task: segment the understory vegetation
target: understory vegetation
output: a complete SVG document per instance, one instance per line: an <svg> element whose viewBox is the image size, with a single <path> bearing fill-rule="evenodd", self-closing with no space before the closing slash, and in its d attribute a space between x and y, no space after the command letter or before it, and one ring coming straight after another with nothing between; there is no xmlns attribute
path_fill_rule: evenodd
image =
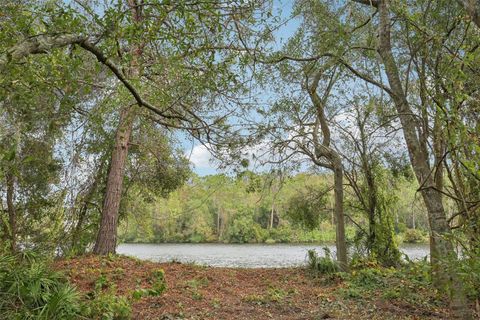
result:
<svg viewBox="0 0 480 320"><path fill-rule="evenodd" d="M251 269L213 268L189 264L169 263L159 264L120 256L98 257L90 255L55 262L48 267L42 262L29 257L11 257L9 261L2 260L2 297L9 297L0 308L2 317L8 319L156 319L160 316L178 319L207 318L221 318L228 315L231 319L264 319L268 313L275 316L286 316L292 319L300 318L319 319L323 317L362 319L407 319L414 317L425 319L449 318L451 315L446 307L446 297L433 287L429 262L407 262L395 268L386 268L371 260L357 259L352 263L350 272L342 272L337 263L331 256L319 257L315 252L309 252L308 268L259 270ZM258 314L249 314L251 305L257 307ZM243 287L239 288L234 279L242 279ZM14 277L22 273L22 280ZM27 278L26 273L35 275ZM469 294L479 294L472 290Z"/></svg>
<svg viewBox="0 0 480 320"><path fill-rule="evenodd" d="M146 281L139 281L135 287L120 295L117 291L117 285L130 271L119 268L106 271L106 266L114 264L116 260L124 258L114 256L104 257L96 268L84 270L92 281L90 286L81 291L75 286L75 282L60 270L55 270L52 266L52 262L31 252L25 252L18 255L0 255L0 319L37 319L42 320L59 319L84 319L115 320L131 319L132 313L132 303L144 297L152 297L162 295L166 289L165 275L162 269L155 270L146 275Z"/></svg>

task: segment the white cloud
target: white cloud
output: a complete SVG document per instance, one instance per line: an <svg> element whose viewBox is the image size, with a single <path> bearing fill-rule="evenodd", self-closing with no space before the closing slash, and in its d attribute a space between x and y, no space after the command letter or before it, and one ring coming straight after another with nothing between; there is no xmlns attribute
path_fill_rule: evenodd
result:
<svg viewBox="0 0 480 320"><path fill-rule="evenodd" d="M197 168L212 168L211 160L213 159L212 155L211 154L207 148L203 145L195 145L191 151L187 156L192 164Z"/></svg>

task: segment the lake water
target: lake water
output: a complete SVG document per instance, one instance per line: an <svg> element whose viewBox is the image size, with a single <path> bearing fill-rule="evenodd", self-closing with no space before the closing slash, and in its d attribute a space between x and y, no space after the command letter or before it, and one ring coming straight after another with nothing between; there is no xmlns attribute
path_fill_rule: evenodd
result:
<svg viewBox="0 0 480 320"><path fill-rule="evenodd" d="M326 246L334 253L334 245L289 244L274 244L270 245L264 244L120 244L117 249L118 253L139 258L140 259L161 262L168 262L173 260L185 263L193 263L210 266L221 267L244 267L248 268L271 267L287 267L304 265L306 261L307 250L314 249L322 256L324 251L322 248ZM416 244L414 245L401 245L401 251L408 256L411 260L423 258L429 254L429 246L425 244Z"/></svg>

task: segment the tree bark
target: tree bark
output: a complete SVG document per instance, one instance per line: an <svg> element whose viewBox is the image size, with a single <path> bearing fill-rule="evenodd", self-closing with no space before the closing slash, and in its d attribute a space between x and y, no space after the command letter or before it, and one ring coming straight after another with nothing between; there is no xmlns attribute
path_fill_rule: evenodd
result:
<svg viewBox="0 0 480 320"><path fill-rule="evenodd" d="M88 40L88 37L70 34L62 34L60 35L40 35L33 37L31 37L13 46L0 55L0 68L6 65L11 61L17 61L31 54L41 54L48 53L51 49L60 48L73 44L78 44Z"/></svg>
<svg viewBox="0 0 480 320"><path fill-rule="evenodd" d="M123 188L123 180L127 161L130 138L132 132L136 114L135 105L131 105L122 108L120 115L119 125L115 137L115 146L112 155L109 169L100 225L93 253L103 255L115 253L116 247L118 216ZM143 43L141 42L131 48L132 60L127 74L131 77L138 77L140 74L140 67L139 62L143 47ZM142 20L142 8L136 0L128 0L128 5L130 9L134 23L139 24Z"/></svg>
<svg viewBox="0 0 480 320"><path fill-rule="evenodd" d="M416 118L407 100L401 82L397 65L393 55L390 40L390 20L389 15L388 0L383 0L379 5L380 20L379 31L379 45L378 50L383 62L386 74L393 93L392 98L396 107L402 127L411 163L417 179L421 187L421 194L426 204L429 215L430 226L432 231L432 263L435 264L438 259L438 255L445 257L449 256L452 250L451 245L443 244L446 240L442 240L449 231L445 213L439 192L434 190L435 185L428 159L428 151L426 145L422 143L417 134ZM439 248L434 247L438 244Z"/></svg>
<svg viewBox="0 0 480 320"><path fill-rule="evenodd" d="M105 195L103 204L101 221L93 253L102 255L115 253L118 216L120 206L125 168L127 160L129 143L135 116L135 106L122 108L120 116L119 125L116 133L114 150L113 150L107 179Z"/></svg>
<svg viewBox="0 0 480 320"><path fill-rule="evenodd" d="M269 229L273 229L274 224L275 208L276 199L278 194L280 190L280 187L277 188L276 184L275 186L275 180L271 183L273 183L273 190L272 204L270 212L269 225ZM281 177L278 178L281 179ZM278 182L281 183L281 181Z"/></svg>
<svg viewBox="0 0 480 320"><path fill-rule="evenodd" d="M324 92L322 98L318 95L317 90L319 82L323 75L325 70L321 69L314 75L311 85L307 83L308 92L311 100L315 108L316 114L315 125L313 131L314 157L312 160L319 166L333 170L334 174L334 192L335 204L334 211L336 223L336 252L337 260L343 270L348 270L348 258L345 233L343 183L343 167L340 156L331 146L331 133L325 113L325 105L336 78L334 72L330 77L327 87ZM320 141L319 129L321 131L323 139ZM321 159L327 159L329 163L323 163Z"/></svg>
<svg viewBox="0 0 480 320"><path fill-rule="evenodd" d="M270 214L269 225L269 229L273 229L273 224L275 208L275 202L273 202L272 205Z"/></svg>
<svg viewBox="0 0 480 320"><path fill-rule="evenodd" d="M425 141L416 134L418 129L415 116L409 104L401 82L398 68L392 51L390 35L390 22L389 0L383 0L379 2L378 9L380 17L379 28L379 42L378 51L383 61L385 70L392 92L392 96L402 127L410 158L417 180L421 187L421 194L427 208L431 232L430 242L431 250L431 262L433 270L433 278L436 284L443 288L449 288L452 301L452 307L457 317L464 319L471 319L466 304L466 299L459 280L454 272L449 272L448 268L440 266L440 259L457 259L449 236L451 232L447 222L446 216L442 201L441 193L436 190L436 186L430 166L428 150Z"/></svg>
<svg viewBox="0 0 480 320"><path fill-rule="evenodd" d="M347 252L345 232L344 209L344 205L343 200L344 196L343 191L343 167L339 156L338 155L332 159L334 174L334 188L335 206L336 230L336 247L337 251L336 253L337 259L341 266L342 270L347 270L348 268Z"/></svg>

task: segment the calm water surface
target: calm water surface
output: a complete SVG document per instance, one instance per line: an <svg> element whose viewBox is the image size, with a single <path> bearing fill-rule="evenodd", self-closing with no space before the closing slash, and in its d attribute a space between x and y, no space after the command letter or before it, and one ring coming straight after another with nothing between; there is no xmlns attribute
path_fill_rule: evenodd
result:
<svg viewBox="0 0 480 320"><path fill-rule="evenodd" d="M275 244L271 245L263 244L120 244L117 249L118 253L136 257L140 259L149 260L160 262L166 262L174 260L185 263L191 262L203 265L219 267L245 267L249 268L266 267L286 267L304 265L306 261L307 250L314 249L322 256L324 251L322 248L326 246L334 253L334 245L287 244ZM422 244L416 244L414 245L405 245L401 246L401 251L411 259L421 259L429 254L429 246Z"/></svg>

